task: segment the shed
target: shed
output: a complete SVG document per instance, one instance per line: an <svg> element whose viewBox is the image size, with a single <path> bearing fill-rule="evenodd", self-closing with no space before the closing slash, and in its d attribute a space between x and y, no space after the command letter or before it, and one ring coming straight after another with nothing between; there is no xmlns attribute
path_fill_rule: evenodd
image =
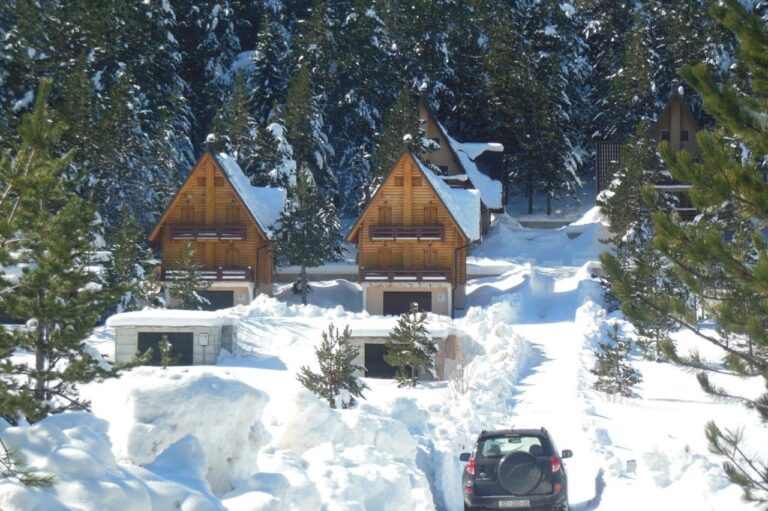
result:
<svg viewBox="0 0 768 511"><path fill-rule="evenodd" d="M386 351L386 344L389 338L389 334L396 325L398 318L387 316L353 320L348 323L351 333L350 343L360 348L358 355L353 363L367 368L363 376L377 378L394 378L396 368L388 365L383 358ZM440 316L431 316L426 325L430 337L436 341L438 349L435 359L436 376L439 381L445 378L445 359L455 359L457 348L457 336L449 322ZM430 375L421 373L417 376L422 379L435 379Z"/></svg>
<svg viewBox="0 0 768 511"><path fill-rule="evenodd" d="M115 363L131 362L137 354L145 353L148 348L153 348L152 365L159 365L159 341L166 335L171 344L172 365L195 365L216 364L221 347L232 352L235 333L236 319L230 315L215 311L199 311L156 309L117 314L108 318L106 325L115 329Z"/></svg>

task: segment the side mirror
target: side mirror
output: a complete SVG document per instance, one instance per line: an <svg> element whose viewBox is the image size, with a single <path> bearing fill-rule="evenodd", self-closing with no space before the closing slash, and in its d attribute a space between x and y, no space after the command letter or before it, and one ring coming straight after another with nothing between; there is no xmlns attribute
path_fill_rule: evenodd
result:
<svg viewBox="0 0 768 511"><path fill-rule="evenodd" d="M467 462L470 458L471 454L466 452L460 454L460 461L465 462Z"/></svg>
<svg viewBox="0 0 768 511"><path fill-rule="evenodd" d="M563 450L561 456L562 459L570 458L573 456L573 452L571 450L565 449L567 450Z"/></svg>

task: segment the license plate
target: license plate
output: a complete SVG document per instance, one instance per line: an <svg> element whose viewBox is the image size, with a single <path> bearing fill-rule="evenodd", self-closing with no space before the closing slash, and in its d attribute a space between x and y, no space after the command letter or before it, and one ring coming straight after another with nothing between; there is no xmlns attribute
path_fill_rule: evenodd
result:
<svg viewBox="0 0 768 511"><path fill-rule="evenodd" d="M520 508L530 508L530 500L503 500L499 502L499 508L507 509Z"/></svg>

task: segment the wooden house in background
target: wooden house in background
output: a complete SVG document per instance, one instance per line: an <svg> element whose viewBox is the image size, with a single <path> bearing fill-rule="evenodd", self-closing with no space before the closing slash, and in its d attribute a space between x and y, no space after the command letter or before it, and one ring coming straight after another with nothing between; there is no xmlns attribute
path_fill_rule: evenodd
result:
<svg viewBox="0 0 768 511"><path fill-rule="evenodd" d="M684 98L684 90L677 80L673 80L669 99L657 120L649 129L648 135L658 143L665 141L676 151L686 150L693 155L697 154L699 150L696 139L696 133L701 130L701 126L685 103ZM612 168L619 160L619 156L623 141L605 141L597 143L596 166L596 180L598 192L606 189L612 178L610 174ZM690 185L673 180L667 171L655 177L657 189L674 195L678 202L676 209L682 218L692 218L697 213L691 205L687 195Z"/></svg>
<svg viewBox="0 0 768 511"><path fill-rule="evenodd" d="M444 315L452 315L454 309L463 309L465 300L467 250L471 243L480 239L480 195L477 190L451 187L426 166L411 151L405 151L377 189L347 236L348 241L358 246L359 279L363 289L363 308L371 314L397 315L407 311L411 302L416 302L422 310Z"/></svg>
<svg viewBox="0 0 768 511"><path fill-rule="evenodd" d="M253 187L234 159L223 153L215 154L208 149L199 160L187 179L149 236L149 241L162 250L161 281L171 280L180 268L180 259L187 242L193 245L195 263L202 267L204 278L211 283L206 294L212 310L250 303L257 293L271 293L273 271L272 224L277 220L285 201L285 191L279 188Z"/></svg>
<svg viewBox="0 0 768 511"><path fill-rule="evenodd" d="M423 161L431 163L440 168L443 174L441 178L453 188L477 189L481 200L481 229L483 234L487 234L491 219L491 213L501 213L505 212L506 188L503 184L506 178L503 165L503 144L491 142L459 142L450 136L446 129L437 119L428 104L426 94L422 94L419 101L419 117L426 137L434 142L438 147L437 149L420 155Z"/></svg>

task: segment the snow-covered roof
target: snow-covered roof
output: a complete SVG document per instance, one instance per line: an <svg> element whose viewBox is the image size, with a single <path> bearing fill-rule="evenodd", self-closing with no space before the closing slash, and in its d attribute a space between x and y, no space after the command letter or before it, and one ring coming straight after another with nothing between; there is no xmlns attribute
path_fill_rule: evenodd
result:
<svg viewBox="0 0 768 511"><path fill-rule="evenodd" d="M480 240L480 195L477 190L460 189L452 188L448 185L430 169L421 162L418 157L411 155L438 195L460 228L470 241Z"/></svg>
<svg viewBox="0 0 768 511"><path fill-rule="evenodd" d="M285 204L286 192L282 188L262 187L253 186L234 159L226 153L217 153L216 161L227 176L230 182L251 214L267 237L272 237L271 227L277 220Z"/></svg>
<svg viewBox="0 0 768 511"><path fill-rule="evenodd" d="M490 209L502 209L502 182L491 178L479 170L474 160L486 151L495 152L502 152L504 148L502 144L498 143L485 143L473 142L461 143L451 137L443 125L438 121L436 121L458 159L475 188L479 190L483 203Z"/></svg>
<svg viewBox="0 0 768 511"><path fill-rule="evenodd" d="M350 329L352 337L388 337L390 333L396 325L399 318L398 316L373 316L363 319L353 319L345 323ZM438 337L443 338L452 333L452 325L449 318L437 315L429 314L426 327L430 337Z"/></svg>
<svg viewBox="0 0 768 511"><path fill-rule="evenodd" d="M108 318L106 322L107 327L128 326L161 326L180 327L203 326L224 326L233 324L233 318L229 313L221 311L199 311L164 309L148 309L146 310L129 312L116 314Z"/></svg>

